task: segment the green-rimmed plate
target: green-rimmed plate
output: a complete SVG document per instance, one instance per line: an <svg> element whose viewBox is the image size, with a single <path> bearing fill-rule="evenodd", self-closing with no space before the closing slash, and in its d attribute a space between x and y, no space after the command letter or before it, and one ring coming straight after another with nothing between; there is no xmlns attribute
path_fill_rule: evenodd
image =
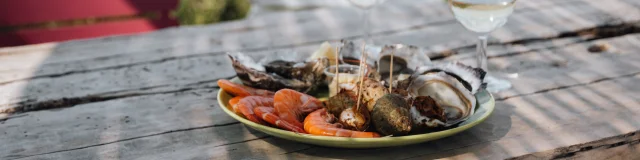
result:
<svg viewBox="0 0 640 160"><path fill-rule="evenodd" d="M353 138L339 137L321 136L306 134L302 134L258 124L250 121L233 112L228 102L233 97L221 89L218 94L218 102L222 109L230 116L249 127L273 136L289 140L305 143L323 146L345 148L372 148L398 146L420 143L450 136L468 129L482 122L493 112L495 103L491 94L485 91L481 91L475 95L478 101L475 113L466 121L458 125L458 127L440 131L421 134L393 137L369 138ZM239 79L235 78L230 80L235 83L240 83Z"/></svg>

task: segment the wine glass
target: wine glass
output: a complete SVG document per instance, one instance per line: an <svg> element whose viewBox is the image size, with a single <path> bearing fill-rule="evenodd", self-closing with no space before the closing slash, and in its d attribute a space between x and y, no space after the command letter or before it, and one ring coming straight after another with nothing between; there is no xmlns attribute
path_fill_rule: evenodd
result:
<svg viewBox="0 0 640 160"><path fill-rule="evenodd" d="M504 79L495 77L493 73L489 73L487 66L487 56L486 51L487 43L487 39L490 33L496 29L503 26L507 22L507 18L512 14L514 6L516 0L449 0L449 6L455 17L465 28L476 33L478 36L477 47L477 65L488 73L487 74L484 80L487 84L487 91L494 93L511 88L511 82Z"/></svg>
<svg viewBox="0 0 640 160"><path fill-rule="evenodd" d="M365 42L369 42L370 40L370 29L369 18L370 9L383 2L385 0L348 0L351 4L363 10L363 16L364 24L363 29L365 33Z"/></svg>

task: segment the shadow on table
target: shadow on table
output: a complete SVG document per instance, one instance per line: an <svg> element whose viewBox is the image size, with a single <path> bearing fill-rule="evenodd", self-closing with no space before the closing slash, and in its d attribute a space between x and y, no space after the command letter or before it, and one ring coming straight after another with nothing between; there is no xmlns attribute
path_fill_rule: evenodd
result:
<svg viewBox="0 0 640 160"><path fill-rule="evenodd" d="M46 154L50 152L58 152L66 157L87 158L134 157L145 149L166 154L171 153L170 148L179 148L186 144L202 144L211 143L215 139L225 139L227 145L201 149L206 150L223 146L228 159L236 157L259 157L264 155L267 147L278 147L288 152L283 154L289 158L320 157L346 159L370 159L371 157L383 159L416 158L441 158L464 154L476 155L489 147L495 153L508 154L504 145L489 146L495 141L503 138L510 132L522 131L522 127L541 128L539 121L530 117L546 120L563 120L562 116L552 111L560 109L570 113L580 113L587 109L567 103L571 99L546 96L539 98L523 97L521 103L497 103L494 113L484 122L466 131L453 136L425 143L400 147L369 149L342 149L313 146L272 137L253 140L247 140L249 135L256 137L266 137L263 133L249 129L249 133L239 132L244 135L231 135L235 132L225 131L216 126L211 132L198 132L205 134L210 134L215 136L189 135L181 137L166 136L162 143L149 140L141 141L129 138L137 136L149 136L146 134L156 134L148 131L128 132L135 129L128 128L127 119L117 119L119 122L110 122L94 117L80 116L74 123L77 128L62 128L58 130L41 131L40 139L29 132L14 135L5 139L7 144L34 144L40 141L49 143L38 148L18 147L14 150L5 152L17 157L36 154ZM27 81L21 89L20 98L36 100L41 97L28 97L34 95L59 95L72 94L83 95L80 92L97 88L107 88L111 91L118 87L130 89L135 84L163 81L179 81L183 78L195 78L190 75L178 75L177 71L170 72L145 68L143 72L139 72L131 67L115 65L105 69L95 70L82 70L91 65L105 65L103 64L82 64L88 66L75 66L79 72L66 73L52 77L43 76ZM591 97L602 98L607 100L581 99L594 110L607 110L601 108L601 103L607 104L609 108L622 107L632 108L630 101L638 97L616 96L608 95L613 91L600 88L588 88L587 91L575 92L569 90L567 94L582 98L584 94L592 94ZM92 54L91 48L96 46L65 45L68 43L61 43L51 51L51 56L45 57L35 69L34 74L39 76L52 73L50 66L65 66L75 61L58 57L78 48L86 48L86 54ZM197 52L198 44L212 45L207 40L190 39L172 39L168 45L190 44L182 47L169 47L157 52L170 52L174 51L181 54ZM125 39L119 41L130 43L114 44L107 38L92 41L105 41L97 45L103 48L138 48L149 44L145 42ZM192 74L203 74L210 73L203 68L217 67L213 64L202 63L204 67L190 70L185 68L194 67L191 61L180 61L167 66L178 68L185 67L184 71L195 72ZM78 73L100 73L91 77L83 77L87 81L75 81L71 82L47 80L67 76L77 76ZM520 138L513 138L516 143L512 147L519 147L528 151L537 149L530 141ZM1 127L7 126L7 132L21 132L30 128L13 129L24 125L8 119ZM516 107L509 104L527 105L528 109L539 112L532 116L514 112ZM105 116L124 116L131 111L125 108L104 113ZM232 46L240 46L255 42L249 41L237 42L226 38L225 44ZM317 35L286 27L281 29L273 29L273 32L290 29L306 34L300 37L310 38ZM102 74L110 70L124 68L125 75ZM98 130L82 136L73 136L75 130ZM129 77L143 77L131 79L145 81L132 84L120 80ZM289 24L298 22L294 15L281 20ZM93 57L103 61L112 58L123 57L123 55L110 55L103 57ZM603 124L599 126L614 131L620 129L612 124ZM545 137L546 143L563 143L552 137ZM268 37L287 37L276 34L270 35L256 35L257 39ZM119 101L120 105L127 105L132 108L137 106L129 101ZM202 127L200 123L190 122L191 126L184 126L179 128ZM630 124L619 123L615 125L639 126L637 122L626 122ZM533 135L545 136L540 130L532 129ZM86 85L93 82L106 82L98 86ZM215 124L218 117L208 116L209 120ZM45 126L60 125L60 124L40 122ZM185 140L202 141L178 143ZM52 109L45 112L55 112L61 109ZM57 112L58 116L67 116L62 112ZM235 128L246 127L239 124L235 124ZM138 53L124 52L120 54L140 54ZM70 146L69 144L82 144L82 146ZM547 57L540 62L554 59ZM515 123L513 117L517 117L519 123ZM192 59L207 59L203 56ZM576 118L587 118L578 114ZM526 126L513 126L513 124L522 124ZM156 52L156 50L147 50L144 52ZM204 138L203 139L191 138L188 136ZM41 137L48 137L45 142ZM230 140L229 136L237 139ZM588 132L583 135L594 134ZM8 156L1 159L14 157ZM556 53L561 55L566 53Z"/></svg>
<svg viewBox="0 0 640 160"><path fill-rule="evenodd" d="M482 123L464 132L445 138L419 144L405 146L384 148L364 149L348 149L324 147L311 145L305 148L301 148L297 151L292 151L285 154L287 158L294 159L303 157L319 157L345 159L397 159L410 158L414 156L427 156L427 159L448 157L462 153L472 152L477 148L482 148L489 144L488 142L494 141L503 137L511 130L511 118L514 106L498 103L493 114ZM272 140L266 141L278 147L278 143L286 143L285 140L276 138ZM455 149L455 152L446 152Z"/></svg>

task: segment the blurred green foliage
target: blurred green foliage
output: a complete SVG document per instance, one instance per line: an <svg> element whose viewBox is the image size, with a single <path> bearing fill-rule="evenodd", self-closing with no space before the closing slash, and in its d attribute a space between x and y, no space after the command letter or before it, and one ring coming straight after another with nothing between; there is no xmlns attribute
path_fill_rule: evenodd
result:
<svg viewBox="0 0 640 160"><path fill-rule="evenodd" d="M178 20L181 25L190 25L207 24L216 23L222 21L241 19L247 16L250 10L251 6L251 0L181 0L179 4L178 8L174 14Z"/></svg>

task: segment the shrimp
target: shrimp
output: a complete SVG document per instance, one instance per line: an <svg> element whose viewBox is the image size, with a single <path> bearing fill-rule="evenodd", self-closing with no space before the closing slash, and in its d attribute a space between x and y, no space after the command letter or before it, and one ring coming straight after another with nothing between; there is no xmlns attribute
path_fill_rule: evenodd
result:
<svg viewBox="0 0 640 160"><path fill-rule="evenodd" d="M314 111L305 118L304 123L304 130L310 134L316 135L333 136L343 137L364 138L371 138L380 137L379 133L371 132L365 132L349 130L341 128L341 124L334 124L336 118L326 112L325 108Z"/></svg>
<svg viewBox="0 0 640 160"><path fill-rule="evenodd" d="M322 102L315 98L309 95L290 89L283 89L276 92L274 96L274 107L276 112L280 119L288 122L300 128L303 128L303 121L305 116L310 113L318 109L323 108Z"/></svg>
<svg viewBox="0 0 640 160"><path fill-rule="evenodd" d="M244 96L236 96L238 97L234 97L229 100L229 105L233 106L237 104L243 97L244 99Z"/></svg>
<svg viewBox="0 0 640 160"><path fill-rule="evenodd" d="M274 103L272 102L274 102L273 98L266 97L260 96L248 96L244 98L243 98L235 105L233 105L233 109L236 113L240 112L240 114L244 115L247 119L253 122L260 124L267 125L259 116L254 113L254 107L262 106L273 107Z"/></svg>
<svg viewBox="0 0 640 160"><path fill-rule="evenodd" d="M287 130L300 133L306 133L305 130L290 123L286 121L281 120L275 113L275 111L273 107L264 107L260 106L262 107L255 107L253 111L265 121L278 127Z"/></svg>
<svg viewBox="0 0 640 160"><path fill-rule="evenodd" d="M274 92L266 90L261 89L257 89L241 85L242 84L237 84L225 79L221 79L217 81L219 87L223 89L224 91L229 93L235 96L243 96L241 97L248 96L261 96L272 97L274 94Z"/></svg>

